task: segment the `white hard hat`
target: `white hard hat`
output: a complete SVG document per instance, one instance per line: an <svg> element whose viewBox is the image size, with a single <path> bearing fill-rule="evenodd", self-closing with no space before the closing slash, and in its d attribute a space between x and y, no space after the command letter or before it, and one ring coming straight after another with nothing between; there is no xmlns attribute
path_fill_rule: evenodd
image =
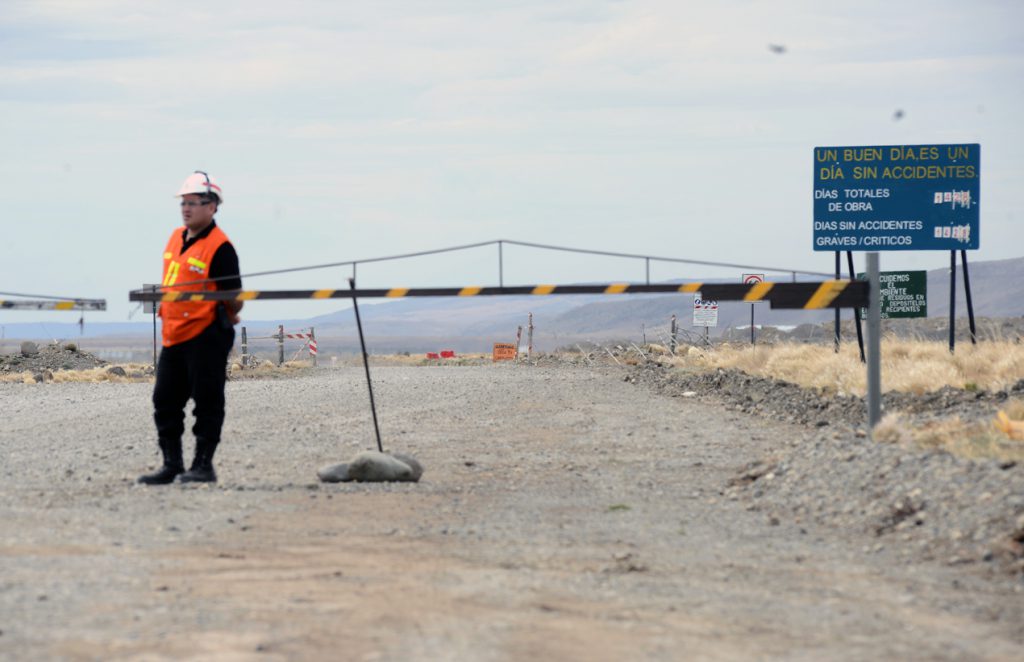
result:
<svg viewBox="0 0 1024 662"><path fill-rule="evenodd" d="M179 197L189 194L207 194L216 196L218 204L223 204L224 200L222 189L216 181L206 173L202 171L196 171L186 178L176 196Z"/></svg>

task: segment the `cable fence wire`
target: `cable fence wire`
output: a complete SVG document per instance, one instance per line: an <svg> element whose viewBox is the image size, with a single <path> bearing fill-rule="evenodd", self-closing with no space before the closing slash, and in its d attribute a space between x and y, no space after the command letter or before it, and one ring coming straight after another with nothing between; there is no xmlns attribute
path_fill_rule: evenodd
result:
<svg viewBox="0 0 1024 662"><path fill-rule="evenodd" d="M503 258L501 249L504 245L581 254L644 260L648 263L652 261L658 262L738 269L768 273L788 275L795 281L798 274L831 278L835 277L832 273L801 269L709 261L692 259L577 248L504 239L487 241L400 254L295 267L229 275L215 278L187 282L189 286L236 278L249 278L341 267L352 267L354 272L358 265L405 259L447 253L491 246L499 246L499 282L503 283L502 266ZM180 283L166 287L173 288L184 284ZM647 280L649 283L649 268Z"/></svg>

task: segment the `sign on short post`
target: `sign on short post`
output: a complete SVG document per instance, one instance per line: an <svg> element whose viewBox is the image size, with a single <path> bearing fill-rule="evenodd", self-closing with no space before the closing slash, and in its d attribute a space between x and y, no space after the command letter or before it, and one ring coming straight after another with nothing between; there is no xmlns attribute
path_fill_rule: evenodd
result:
<svg viewBox="0 0 1024 662"><path fill-rule="evenodd" d="M718 321L718 301L714 300L706 300L701 298L699 292L694 296L693 313L693 321L692 326L699 327L717 327Z"/></svg>
<svg viewBox="0 0 1024 662"><path fill-rule="evenodd" d="M742 274L742 283L748 285L756 285L765 282L765 274ZM750 338L752 346L755 343L755 303L760 303L758 302L751 302Z"/></svg>
<svg viewBox="0 0 1024 662"><path fill-rule="evenodd" d="M492 360L493 362L509 360L514 360L516 356L516 345L512 343L493 343Z"/></svg>
<svg viewBox="0 0 1024 662"><path fill-rule="evenodd" d="M927 271L898 271L880 272L880 319L912 318L927 317ZM865 278L865 273L858 273L857 278L861 279ZM862 308L862 315L866 317L867 310Z"/></svg>

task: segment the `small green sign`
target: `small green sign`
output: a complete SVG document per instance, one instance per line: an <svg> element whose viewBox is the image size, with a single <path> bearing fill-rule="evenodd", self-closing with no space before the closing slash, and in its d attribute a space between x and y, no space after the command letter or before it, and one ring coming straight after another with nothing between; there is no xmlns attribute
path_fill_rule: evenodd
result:
<svg viewBox="0 0 1024 662"><path fill-rule="evenodd" d="M922 271L880 272L881 310L881 319L927 317L927 271ZM867 317L867 309L861 309L862 317ZM858 273L857 278L862 279L867 276L863 273Z"/></svg>

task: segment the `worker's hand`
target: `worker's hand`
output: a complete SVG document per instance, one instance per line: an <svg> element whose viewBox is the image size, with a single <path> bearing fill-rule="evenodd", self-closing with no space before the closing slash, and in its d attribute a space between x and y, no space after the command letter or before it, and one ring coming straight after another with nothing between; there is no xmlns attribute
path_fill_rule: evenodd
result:
<svg viewBox="0 0 1024 662"><path fill-rule="evenodd" d="M227 317L232 325L238 325L241 320L239 314L245 302L237 301L225 302L225 309L227 313Z"/></svg>

